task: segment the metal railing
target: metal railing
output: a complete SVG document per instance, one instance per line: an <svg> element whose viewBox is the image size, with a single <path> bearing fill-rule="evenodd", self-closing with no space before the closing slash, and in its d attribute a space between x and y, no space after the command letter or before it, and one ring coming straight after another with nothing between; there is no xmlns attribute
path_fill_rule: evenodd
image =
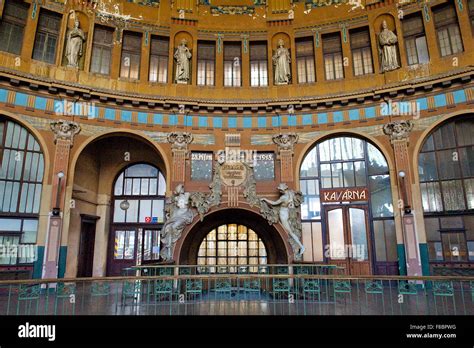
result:
<svg viewBox="0 0 474 348"><path fill-rule="evenodd" d="M289 271L293 268L293 274L266 273L246 274L191 274L58 279L38 280L0 281L0 315L284 315L474 315L474 277L415 277L393 276L349 276L330 274L298 273L292 265L286 265ZM169 266L175 274L186 267ZM192 270L198 267L187 266Z"/></svg>

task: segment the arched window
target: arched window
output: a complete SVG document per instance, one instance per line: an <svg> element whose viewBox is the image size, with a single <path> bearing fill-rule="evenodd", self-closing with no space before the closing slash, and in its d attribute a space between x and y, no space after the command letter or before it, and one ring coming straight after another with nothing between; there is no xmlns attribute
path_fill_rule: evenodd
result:
<svg viewBox="0 0 474 348"><path fill-rule="evenodd" d="M108 275L119 275L123 268L156 260L160 258L160 232L164 219L165 194L166 188L165 178L158 168L148 164L135 164L121 172L114 183L112 224L110 260L108 270Z"/></svg>
<svg viewBox="0 0 474 348"><path fill-rule="evenodd" d="M474 200L474 115L469 115L446 122L435 129L426 139L420 152L418 162L420 185L425 221L425 228L427 236L430 261L435 263L464 262L474 262Z"/></svg>
<svg viewBox="0 0 474 348"><path fill-rule="evenodd" d="M305 197L301 209L301 215L303 222L303 238L307 250L304 257L307 261L330 262L337 259L350 259L347 253L338 258L331 251L337 241L345 247L360 247L361 259L365 259L367 272L384 273L398 273L395 229L393 217L393 207L388 163L382 153L372 144L362 139L344 136L324 140L312 148L305 157L300 168L300 189ZM348 261L342 266L351 268Z"/></svg>
<svg viewBox="0 0 474 348"><path fill-rule="evenodd" d="M37 242L38 222L38 216L40 209L43 175L44 177L44 158L39 144L35 138L27 129L16 123L0 117L0 159L1 163L0 174L0 245L14 247L9 250L17 250L16 254L12 252L0 254L0 265L18 265L33 264L35 256L33 245Z"/></svg>
<svg viewBox="0 0 474 348"><path fill-rule="evenodd" d="M203 240L199 248L198 255L198 265L256 265L254 266L267 264L267 253L265 245L256 233L251 229L243 225L231 224L226 224L210 231ZM226 272L236 272L237 267L230 267ZM258 271L258 267L250 267L248 271L253 272ZM213 267L209 272L214 272Z"/></svg>

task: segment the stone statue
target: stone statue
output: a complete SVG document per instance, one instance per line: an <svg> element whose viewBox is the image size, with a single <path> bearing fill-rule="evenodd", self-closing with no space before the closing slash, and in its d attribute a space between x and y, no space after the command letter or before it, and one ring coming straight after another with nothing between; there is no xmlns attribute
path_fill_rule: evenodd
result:
<svg viewBox="0 0 474 348"><path fill-rule="evenodd" d="M398 61L397 48L397 44L398 40L396 35L392 31L388 29L385 19L382 23L382 30L378 35L380 58L381 56L381 72L389 71L394 70L400 67Z"/></svg>
<svg viewBox="0 0 474 348"><path fill-rule="evenodd" d="M290 54L288 49L284 47L284 42L281 38L278 42L278 46L272 59L274 67L274 81L275 85L285 85L290 83L291 77L290 62L291 62L290 58Z"/></svg>
<svg viewBox="0 0 474 348"><path fill-rule="evenodd" d="M176 243L179 239L184 228L191 223L195 216L190 203L190 193L184 191L184 185L179 183L176 187L172 197L169 198L167 204L167 218L161 230L161 236L162 248L160 254L164 261L172 261L174 249Z"/></svg>
<svg viewBox="0 0 474 348"><path fill-rule="evenodd" d="M279 199L275 201L272 201L266 198L260 198L261 202L264 202L273 207L278 207L272 210L278 210L278 215L280 223L292 239L289 240L293 248L295 256L295 260L301 260L303 254L305 250L304 246L300 240L302 232L301 222L298 216L298 208L301 204L303 200L302 193L289 189L285 183L279 183L278 189L281 195Z"/></svg>
<svg viewBox="0 0 474 348"><path fill-rule="evenodd" d="M83 53L83 44L86 39L83 31L80 27L80 23L76 16L74 28L70 30L67 36L66 50L67 66L77 68L79 67L79 60Z"/></svg>
<svg viewBox="0 0 474 348"><path fill-rule="evenodd" d="M179 84L187 84L190 79L190 58L192 57L191 53L189 49L186 45L187 45L186 39L182 39L180 44L175 52L174 57L176 61L176 71L175 82Z"/></svg>
<svg viewBox="0 0 474 348"><path fill-rule="evenodd" d="M69 121L61 120L57 120L59 121L54 121L50 123L50 127L53 132L55 136L53 141L56 143L58 139L65 140L70 142L71 148L73 145L73 140L75 136L81 131L81 127L78 123Z"/></svg>

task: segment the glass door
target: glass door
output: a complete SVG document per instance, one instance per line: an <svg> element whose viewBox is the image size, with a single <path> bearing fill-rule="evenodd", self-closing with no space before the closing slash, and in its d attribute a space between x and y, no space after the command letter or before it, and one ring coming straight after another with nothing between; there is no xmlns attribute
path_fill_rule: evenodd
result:
<svg viewBox="0 0 474 348"><path fill-rule="evenodd" d="M372 269L370 261L370 244L368 241L368 219L366 206L356 206L350 205L344 206L324 205L326 217L326 242L325 255L329 262L345 268L345 273L353 275L368 275L372 274Z"/></svg>

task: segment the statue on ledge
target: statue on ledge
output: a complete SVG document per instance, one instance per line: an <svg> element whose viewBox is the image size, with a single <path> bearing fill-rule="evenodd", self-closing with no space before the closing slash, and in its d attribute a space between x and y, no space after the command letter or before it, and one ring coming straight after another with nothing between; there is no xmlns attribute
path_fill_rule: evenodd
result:
<svg viewBox="0 0 474 348"><path fill-rule="evenodd" d="M67 62L68 60L67 66L77 68L79 67L79 60L83 53L83 44L86 39L83 31L80 27L80 23L76 16L74 28L70 30L67 36L66 51Z"/></svg>
<svg viewBox="0 0 474 348"><path fill-rule="evenodd" d="M290 62L291 62L289 50L284 47L284 42L282 38L278 42L278 47L275 52L274 56L272 58L275 69L274 76L274 81L275 85L288 85L291 79L291 75Z"/></svg>
<svg viewBox="0 0 474 348"><path fill-rule="evenodd" d="M174 249L176 243L179 239L184 228L193 221L195 215L191 207L190 194L189 192L185 192L183 183L176 186L176 187L172 197L169 198L166 208L167 212L167 218L161 230L161 241L163 246L161 250L160 255L164 261L172 261Z"/></svg>
<svg viewBox="0 0 474 348"><path fill-rule="evenodd" d="M301 204L303 200L301 192L292 190L284 183L280 183L278 189L281 195L279 199L275 201L272 201L266 198L260 198L260 201L269 205L274 212L278 214L279 220L280 223L291 238L290 243L294 251L295 260L301 260L305 249L300 239L302 234L301 222L298 216L298 208Z"/></svg>
<svg viewBox="0 0 474 348"><path fill-rule="evenodd" d="M187 39L182 39L180 44L176 50L174 56L176 63L176 71L175 82L179 84L188 84L190 77L190 60L192 56L190 51L187 45Z"/></svg>
<svg viewBox="0 0 474 348"><path fill-rule="evenodd" d="M385 19L382 23L382 30L378 36L380 56L381 56L381 72L391 71L399 68L398 58L397 51L397 45L398 39L396 35L390 30L389 30L386 22Z"/></svg>

